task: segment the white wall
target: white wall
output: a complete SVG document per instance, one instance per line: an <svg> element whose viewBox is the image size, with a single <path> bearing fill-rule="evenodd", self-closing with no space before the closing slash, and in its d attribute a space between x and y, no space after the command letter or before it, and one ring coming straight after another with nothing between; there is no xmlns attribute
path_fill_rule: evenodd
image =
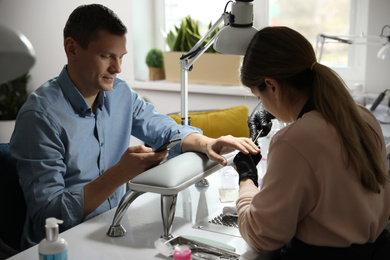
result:
<svg viewBox="0 0 390 260"><path fill-rule="evenodd" d="M0 0L0 24L17 30L26 35L33 45L36 53L37 60L30 73L31 77L29 88L34 89L38 87L47 80L58 75L63 67L66 63L66 56L63 47L63 29L70 13L79 5L93 2L82 0L64 0L60 1L56 0ZM128 28L130 34L132 34L132 7L132 1L126 0L97 0L92 3L100 3L105 5L114 11L121 19ZM128 80L132 80L133 70L133 59L131 58L133 47L132 41L128 41L127 46L129 53L123 62L123 70L121 77Z"/></svg>
<svg viewBox="0 0 390 260"><path fill-rule="evenodd" d="M37 61L31 71L30 88L34 89L47 80L58 75L66 61L66 57L63 50L63 43L62 30L69 15L79 4L92 3L92 1L80 0L0 0L0 24L19 30L29 38L35 49L37 56ZM102 3L115 11L129 29L129 36L134 36L132 40L129 39L127 48L129 52L124 59L122 72L120 77L126 80L133 80L135 70L145 70L146 66L142 68L134 68L134 58L143 61L145 56L145 52L154 46L158 40L154 38L153 33L143 29L150 26L156 27L155 20L151 19L150 13L156 14L156 10L152 11L157 0L97 0L96 3ZM376 54L381 46L368 45L367 58L364 84L366 92L373 93L378 93L390 87L390 64L377 59ZM390 0L375 0L369 2L369 14L368 35L379 35L383 25L390 24ZM390 34L389 30L385 30L385 34ZM137 53L133 52L135 46Z"/></svg>
<svg viewBox="0 0 390 260"><path fill-rule="evenodd" d="M142 77L137 77L137 80L148 80L148 68L145 63L146 53L151 49L156 47L155 30L150 30L150 28L155 28L155 15L149 15L154 13L154 9L153 0L137 0L133 2L132 24L133 28L133 40L134 50L132 54L134 59L133 60L139 61L137 65L135 65L133 74L133 78L135 77L134 75L142 75Z"/></svg>

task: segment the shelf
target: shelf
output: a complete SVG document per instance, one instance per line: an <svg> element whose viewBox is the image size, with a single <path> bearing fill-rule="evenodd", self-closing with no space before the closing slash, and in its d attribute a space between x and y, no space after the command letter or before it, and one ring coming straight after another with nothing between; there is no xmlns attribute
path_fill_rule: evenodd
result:
<svg viewBox="0 0 390 260"><path fill-rule="evenodd" d="M227 86L211 85L193 84L188 84L188 93L211 94L219 95L240 96L253 96L249 88L242 86ZM170 92L180 92L180 83L170 82L163 80L161 81L131 81L130 86L135 90L148 90Z"/></svg>

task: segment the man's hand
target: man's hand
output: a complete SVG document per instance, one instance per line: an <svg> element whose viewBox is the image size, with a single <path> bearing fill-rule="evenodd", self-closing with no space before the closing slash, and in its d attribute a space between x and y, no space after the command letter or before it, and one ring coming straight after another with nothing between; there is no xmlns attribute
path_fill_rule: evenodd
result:
<svg viewBox="0 0 390 260"><path fill-rule="evenodd" d="M168 149L160 152L153 152L152 148L141 145L130 147L123 153L120 160L117 164L119 169L118 173L125 182L129 181L136 176L145 171L157 165L163 161L168 155Z"/></svg>
<svg viewBox="0 0 390 260"><path fill-rule="evenodd" d="M244 154L259 154L260 150L257 145L252 142L249 138L237 138L229 135L227 136L223 136L212 140L207 147L207 151L206 153L210 159L215 161L225 166L227 165L227 160L221 155L228 153L238 150Z"/></svg>
<svg viewBox="0 0 390 260"><path fill-rule="evenodd" d="M129 147L123 154L118 162L96 179L84 186L84 209L83 216L85 217L93 211L110 196L122 185L146 170L157 165L168 156L168 150L156 153L151 150L153 149L142 145L137 146Z"/></svg>
<svg viewBox="0 0 390 260"><path fill-rule="evenodd" d="M189 134L184 140L182 146L182 152L194 151L201 152L207 154L210 159L219 163L224 166L228 165L226 159L222 155L238 150L245 154L257 154L261 151L253 141L248 138L240 138L234 137L230 135L220 137L216 139L207 137L199 134Z"/></svg>

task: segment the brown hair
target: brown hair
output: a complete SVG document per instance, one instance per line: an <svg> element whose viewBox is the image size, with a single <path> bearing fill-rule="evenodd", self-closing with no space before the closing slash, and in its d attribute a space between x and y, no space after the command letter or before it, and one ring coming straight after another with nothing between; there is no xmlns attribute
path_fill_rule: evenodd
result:
<svg viewBox="0 0 390 260"><path fill-rule="evenodd" d="M256 87L261 91L265 89L264 81L267 76L281 82L285 82L297 91L308 96L316 110L321 113L328 122L333 125L340 137L347 156L347 162L352 164L356 167L358 176L363 186L369 190L378 193L380 192L380 186L385 184L389 181L389 177L382 165L381 154L376 143L381 142L378 135L373 136L369 126L362 117L356 104L351 96L347 87L341 78L330 68L316 62L316 57L310 42L299 33L287 27L267 27L256 33L248 47L241 68L241 80L244 85L250 88Z"/></svg>
<svg viewBox="0 0 390 260"><path fill-rule="evenodd" d="M91 41L96 40L98 36L98 32L101 30L105 30L112 34L116 35L121 36L127 33L127 28L118 17L112 10L100 4L92 4L88 5L81 5L74 10L70 15L64 28L63 35L64 33L64 40L69 37L73 37L73 38L83 49L87 49L88 45Z"/></svg>

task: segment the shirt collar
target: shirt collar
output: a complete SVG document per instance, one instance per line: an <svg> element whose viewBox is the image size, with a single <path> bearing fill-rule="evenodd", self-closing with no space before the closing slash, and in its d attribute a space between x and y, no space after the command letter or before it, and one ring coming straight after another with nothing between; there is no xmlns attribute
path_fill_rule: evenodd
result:
<svg viewBox="0 0 390 260"><path fill-rule="evenodd" d="M104 103L104 99L106 96L106 95L105 91L100 91L98 94L97 99L97 103L98 101L97 107L101 109Z"/></svg>
<svg viewBox="0 0 390 260"><path fill-rule="evenodd" d="M297 118L297 120L302 117L305 113L309 112L314 109L314 106L311 100L309 99L305 104L302 109Z"/></svg>
<svg viewBox="0 0 390 260"><path fill-rule="evenodd" d="M70 78L68 73L67 70L67 66L65 65L60 74L58 78L58 81L63 92L65 96L69 101L75 110L75 111L79 112L83 114L88 113L92 113L92 109L91 108L85 99L81 94ZM103 106L104 102L105 93L102 91L98 94L97 98L98 106L96 107L100 108Z"/></svg>

